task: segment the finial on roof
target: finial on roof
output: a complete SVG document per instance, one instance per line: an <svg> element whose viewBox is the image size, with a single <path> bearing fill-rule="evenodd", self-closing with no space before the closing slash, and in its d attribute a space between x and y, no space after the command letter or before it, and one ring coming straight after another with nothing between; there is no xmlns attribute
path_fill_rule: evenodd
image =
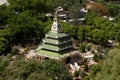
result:
<svg viewBox="0 0 120 80"><path fill-rule="evenodd" d="M54 22L58 21L57 20L57 12L56 10L54 17Z"/></svg>

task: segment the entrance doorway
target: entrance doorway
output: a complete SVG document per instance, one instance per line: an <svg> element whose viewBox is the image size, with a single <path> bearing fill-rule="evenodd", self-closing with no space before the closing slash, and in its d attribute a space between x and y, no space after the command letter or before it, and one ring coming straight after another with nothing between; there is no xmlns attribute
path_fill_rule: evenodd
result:
<svg viewBox="0 0 120 80"><path fill-rule="evenodd" d="M47 57L45 57L45 60L49 60L49 58Z"/></svg>
<svg viewBox="0 0 120 80"><path fill-rule="evenodd" d="M69 57L67 57L66 60L66 64L70 63L71 62L71 58Z"/></svg>

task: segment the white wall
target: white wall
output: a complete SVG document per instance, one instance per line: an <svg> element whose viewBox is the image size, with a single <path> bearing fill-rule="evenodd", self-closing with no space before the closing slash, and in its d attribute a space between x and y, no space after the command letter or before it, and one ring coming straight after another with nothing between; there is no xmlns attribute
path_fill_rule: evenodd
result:
<svg viewBox="0 0 120 80"><path fill-rule="evenodd" d="M7 3L7 0L0 0L0 5Z"/></svg>

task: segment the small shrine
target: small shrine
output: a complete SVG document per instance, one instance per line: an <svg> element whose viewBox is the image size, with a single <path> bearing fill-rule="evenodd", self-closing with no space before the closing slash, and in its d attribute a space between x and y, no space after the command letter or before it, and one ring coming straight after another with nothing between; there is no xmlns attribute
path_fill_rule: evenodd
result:
<svg viewBox="0 0 120 80"><path fill-rule="evenodd" d="M72 58L69 56L73 55L71 56L77 56L74 52L72 55L71 51L75 48L73 48L72 39L68 34L64 33L62 27L59 23L57 19L57 12L55 15L54 21L52 25L51 30L46 34L44 39L43 39L41 44L40 44L36 50L36 58L39 60L53 59L59 61L63 62L65 64L69 63L69 61L70 63L73 57Z"/></svg>

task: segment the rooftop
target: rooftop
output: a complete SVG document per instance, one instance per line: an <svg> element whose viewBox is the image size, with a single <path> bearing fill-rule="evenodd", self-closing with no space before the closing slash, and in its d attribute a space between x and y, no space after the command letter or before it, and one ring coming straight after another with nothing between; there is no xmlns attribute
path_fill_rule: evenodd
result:
<svg viewBox="0 0 120 80"><path fill-rule="evenodd" d="M70 55L74 55L75 54L80 52L74 50L72 51L68 51L70 52L65 51L61 53L53 52L45 50L44 50L40 49L42 50L37 50L36 53L38 55L52 58L54 59L58 59L66 57Z"/></svg>
<svg viewBox="0 0 120 80"><path fill-rule="evenodd" d="M48 57L57 59L62 58L68 55L70 54L64 54L66 53L60 54L56 52L53 52L45 50L41 50L43 49L36 51L37 55L45 56Z"/></svg>
<svg viewBox="0 0 120 80"><path fill-rule="evenodd" d="M63 33L57 33L50 31L47 33L48 38L49 37L56 38L60 38L68 36L67 34Z"/></svg>

